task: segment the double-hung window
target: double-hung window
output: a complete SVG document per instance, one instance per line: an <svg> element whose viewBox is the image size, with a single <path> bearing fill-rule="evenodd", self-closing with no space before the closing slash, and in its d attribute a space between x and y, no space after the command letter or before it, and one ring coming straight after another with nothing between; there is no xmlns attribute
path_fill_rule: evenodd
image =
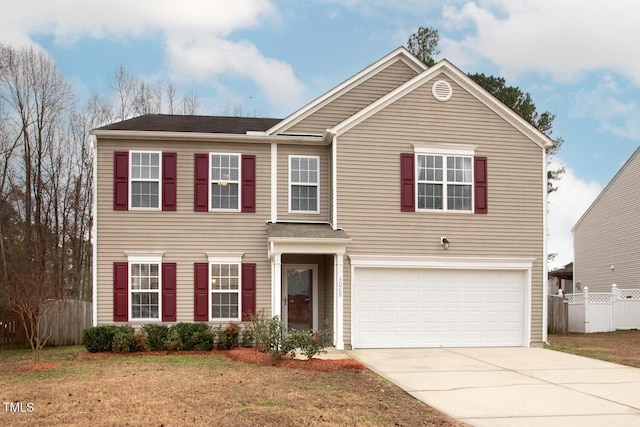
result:
<svg viewBox="0 0 640 427"><path fill-rule="evenodd" d="M209 263L210 271L210 321L230 320L239 321L241 310L241 263L221 261L222 262L213 261Z"/></svg>
<svg viewBox="0 0 640 427"><path fill-rule="evenodd" d="M290 184L289 211L299 213L319 213L319 157L315 156L289 156L289 180Z"/></svg>
<svg viewBox="0 0 640 427"><path fill-rule="evenodd" d="M140 208L159 209L161 198L161 187L160 182L162 174L161 171L161 152L130 151L131 178L130 181L131 188L130 195L130 204L131 208Z"/></svg>
<svg viewBox="0 0 640 427"><path fill-rule="evenodd" d="M471 212L473 208L473 156L426 154L417 154L417 205L419 210L434 210Z"/></svg>
<svg viewBox="0 0 640 427"><path fill-rule="evenodd" d="M239 211L240 207L239 203L240 199L240 154L224 154L212 153L210 157L210 206L212 210L218 210Z"/></svg>
<svg viewBox="0 0 640 427"><path fill-rule="evenodd" d="M130 281L129 285L130 295L130 320L161 320L161 275L161 264L160 260L146 259L130 259L129 266L129 275Z"/></svg>

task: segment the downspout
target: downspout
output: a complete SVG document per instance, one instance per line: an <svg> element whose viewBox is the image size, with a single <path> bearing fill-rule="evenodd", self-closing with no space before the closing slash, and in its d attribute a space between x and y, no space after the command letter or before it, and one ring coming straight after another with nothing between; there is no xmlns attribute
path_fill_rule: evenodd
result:
<svg viewBox="0 0 640 427"><path fill-rule="evenodd" d="M92 302L93 306L92 321L93 326L97 326L98 319L97 310L97 281L98 279L97 274L98 270L97 263L97 222L98 218L97 211L97 142L97 137L91 135L90 137L93 154L92 165L93 169L92 186L93 186L92 197L92 208L93 212L92 231L92 237L91 241L92 245Z"/></svg>
<svg viewBox="0 0 640 427"><path fill-rule="evenodd" d="M548 251L547 243L548 237L548 186L547 157L546 148L543 148L542 156L543 166L543 228L544 232L543 241L543 280L542 329L542 339L543 343L548 345L548 329L547 325L548 319Z"/></svg>

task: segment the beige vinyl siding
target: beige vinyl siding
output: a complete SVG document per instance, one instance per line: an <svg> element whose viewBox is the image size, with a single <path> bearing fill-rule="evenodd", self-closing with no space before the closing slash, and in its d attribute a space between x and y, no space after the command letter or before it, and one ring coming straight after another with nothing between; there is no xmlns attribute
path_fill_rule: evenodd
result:
<svg viewBox="0 0 640 427"><path fill-rule="evenodd" d="M574 228L574 283L579 281L592 292L610 292L612 284L616 284L620 289L640 288L640 197L638 197L640 180L640 149L634 154L607 186Z"/></svg>
<svg viewBox="0 0 640 427"><path fill-rule="evenodd" d="M307 146L286 144L278 144L278 184L277 188L278 210L278 221L296 221L319 222L329 222L330 218L329 187L329 154L330 146L311 145ZM318 156L320 161L319 194L319 213L289 213L289 155L300 156Z"/></svg>
<svg viewBox="0 0 640 427"><path fill-rule="evenodd" d="M543 250L543 150L525 137L488 108L446 77L453 88L453 97L447 102L436 101L431 94L432 83L440 79L442 75L426 83L347 132L338 138L338 226L344 229L353 240L348 247L348 254L371 254L458 257L462 256L535 258L532 274L532 343L542 342L542 277L544 257ZM400 212L400 153L414 153L413 144L429 145L429 143L466 144L477 145L475 155L488 157L488 214L425 212ZM451 247L445 252L440 243L440 236L447 236ZM346 279L350 269L345 269L345 283L351 283Z"/></svg>
<svg viewBox="0 0 640 427"><path fill-rule="evenodd" d="M312 115L305 118L283 132L290 134L323 134L325 130L339 123L417 75L414 70L401 60L397 60L386 68L321 108Z"/></svg>
<svg viewBox="0 0 640 427"><path fill-rule="evenodd" d="M270 265L267 255L265 222L270 219L270 144L225 143L172 141L168 142L138 141L109 141L101 138L98 142L97 163L99 181L97 185L97 255L98 299L97 316L99 324L111 323L113 319L113 261L128 261L124 251L164 251L163 262L177 262L177 321L193 321L194 289L194 262L208 262L206 252L244 252L243 262L257 263L257 310L264 309L269 313L271 305ZM176 212L150 211L113 211L113 151L154 150L177 153L177 208ZM256 154L256 213L233 213L193 212L194 154L212 152Z"/></svg>

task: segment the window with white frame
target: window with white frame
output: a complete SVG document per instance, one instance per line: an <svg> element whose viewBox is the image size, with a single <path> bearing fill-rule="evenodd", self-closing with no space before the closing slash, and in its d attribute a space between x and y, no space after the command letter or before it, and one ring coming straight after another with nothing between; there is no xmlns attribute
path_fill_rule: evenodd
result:
<svg viewBox="0 0 640 427"><path fill-rule="evenodd" d="M289 207L291 212L315 213L319 213L319 157L313 156L289 156L289 163L290 199Z"/></svg>
<svg viewBox="0 0 640 427"><path fill-rule="evenodd" d="M211 201L210 205L212 210L230 210L235 211L239 210L240 190L240 154L222 154L212 153L210 159L211 166L210 171L211 189L210 193Z"/></svg>
<svg viewBox="0 0 640 427"><path fill-rule="evenodd" d="M160 163L161 152L156 152L130 151L131 178L130 205L133 208L151 208L160 209L160 193L161 161Z"/></svg>
<svg viewBox="0 0 640 427"><path fill-rule="evenodd" d="M417 193L418 209L427 210L460 211L466 211L471 212L473 208L472 198L473 190L473 156L426 154L417 154Z"/></svg>
<svg viewBox="0 0 640 427"><path fill-rule="evenodd" d="M134 258L129 261L130 320L160 320L161 288L161 261L150 259L136 259Z"/></svg>
<svg viewBox="0 0 640 427"><path fill-rule="evenodd" d="M240 262L234 262L210 260L209 264L210 270L210 319L213 321L219 321L230 320L239 321L241 310L240 304L241 298L241 291Z"/></svg>

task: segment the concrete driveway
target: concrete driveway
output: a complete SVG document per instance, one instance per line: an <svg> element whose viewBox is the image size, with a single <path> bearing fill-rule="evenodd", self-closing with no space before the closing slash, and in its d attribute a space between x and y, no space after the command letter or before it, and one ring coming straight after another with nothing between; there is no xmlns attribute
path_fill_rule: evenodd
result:
<svg viewBox="0 0 640 427"><path fill-rule="evenodd" d="M539 348L465 348L439 349L372 349L347 351L349 355L361 362L373 371L402 388L418 399L458 420L473 426L616 426L640 426L640 369Z"/></svg>

